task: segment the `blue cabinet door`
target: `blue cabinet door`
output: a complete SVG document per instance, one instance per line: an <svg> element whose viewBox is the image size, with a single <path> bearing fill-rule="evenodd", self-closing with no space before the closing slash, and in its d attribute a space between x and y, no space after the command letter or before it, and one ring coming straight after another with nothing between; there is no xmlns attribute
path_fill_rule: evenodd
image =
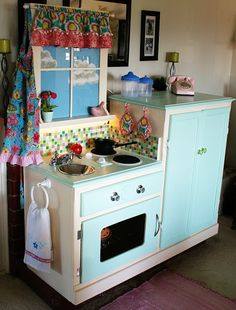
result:
<svg viewBox="0 0 236 310"><path fill-rule="evenodd" d="M116 211L87 220L82 223L81 261L81 283L85 283L125 265L155 251L158 246L158 241L157 243L159 227L158 216L160 209L160 197L156 197L145 201L141 203L132 205ZM101 231L106 227L111 227L113 225L140 215L145 217L143 234L144 238L140 245L135 247L120 254L105 260L102 259L101 248ZM134 229L138 231L142 229L141 227L136 225ZM131 234L132 236L132 231L127 234L127 240ZM119 236L116 237L118 241Z"/></svg>
<svg viewBox="0 0 236 310"><path fill-rule="evenodd" d="M174 115L170 118L169 138L167 156L163 214L162 223L161 246L162 249L170 246L185 239L190 236L203 230L209 227L217 222L217 215L223 170L224 158L228 128L227 129L230 109L229 107L221 108L190 113Z"/></svg>
<svg viewBox="0 0 236 310"><path fill-rule="evenodd" d="M188 113L175 115L171 116L170 121L167 156L166 167L166 171L163 204L162 232L161 233L161 248L165 248L186 238L188 234L188 222L189 208L191 201L191 197L194 171L195 167L195 152L198 142L199 118L201 112L195 112L193 113Z"/></svg>
<svg viewBox="0 0 236 310"><path fill-rule="evenodd" d="M223 169L226 144L227 139L229 115L230 109L226 107L225 108L202 111L200 121L199 142L196 154L197 159L194 174L194 181L192 195L192 204L190 207L191 210L189 220L189 236L217 223L218 211Z"/></svg>

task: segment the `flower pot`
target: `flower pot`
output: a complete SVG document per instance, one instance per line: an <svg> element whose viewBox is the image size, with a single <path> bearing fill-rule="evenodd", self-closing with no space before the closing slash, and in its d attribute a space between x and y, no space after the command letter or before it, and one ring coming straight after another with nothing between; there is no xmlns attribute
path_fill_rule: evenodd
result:
<svg viewBox="0 0 236 310"><path fill-rule="evenodd" d="M51 122L53 117L53 111L51 112L46 112L42 111L42 115L44 123L45 122Z"/></svg>

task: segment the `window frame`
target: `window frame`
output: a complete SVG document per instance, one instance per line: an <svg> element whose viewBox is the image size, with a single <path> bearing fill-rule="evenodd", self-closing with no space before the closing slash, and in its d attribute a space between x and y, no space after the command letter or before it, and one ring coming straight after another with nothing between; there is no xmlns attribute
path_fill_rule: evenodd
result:
<svg viewBox="0 0 236 310"><path fill-rule="evenodd" d="M108 49L104 48L100 50L100 63L99 67L93 70L99 70L100 74L99 75L99 100L98 105L102 101L104 101L106 106L107 98L107 69ZM41 68L41 53L42 47L38 46L33 46L33 57L34 65L35 77L36 91L38 96L41 91L41 72L52 71L64 71L62 70L69 71L73 71L72 61L69 68ZM57 122L57 127L59 122L65 123L70 122L74 123L74 121L85 123L86 121L91 122L102 120L109 120L115 117L110 115L99 117L89 116L84 116L72 117L71 112L71 106L70 108L70 116L67 118L53 120L52 123ZM42 119L40 119L40 127L51 127L53 126L47 125L50 123L43 123ZM72 99L68 104L72 105ZM70 90L72 91L73 87L70 86ZM72 55L73 57L73 50Z"/></svg>

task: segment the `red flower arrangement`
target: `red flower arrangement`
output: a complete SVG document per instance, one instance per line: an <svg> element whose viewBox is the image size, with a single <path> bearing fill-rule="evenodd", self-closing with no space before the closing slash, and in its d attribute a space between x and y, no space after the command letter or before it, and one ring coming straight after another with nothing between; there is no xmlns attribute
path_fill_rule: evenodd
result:
<svg viewBox="0 0 236 310"><path fill-rule="evenodd" d="M49 91L44 91L40 93L39 97L41 100L41 110L45 112L52 112L54 108L59 107L56 105L51 105L50 102L50 98L55 99L57 98L57 94L55 92Z"/></svg>

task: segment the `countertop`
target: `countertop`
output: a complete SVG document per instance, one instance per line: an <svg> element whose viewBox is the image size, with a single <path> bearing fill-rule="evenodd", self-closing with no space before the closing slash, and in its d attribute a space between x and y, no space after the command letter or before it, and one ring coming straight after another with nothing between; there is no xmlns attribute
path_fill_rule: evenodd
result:
<svg viewBox="0 0 236 310"><path fill-rule="evenodd" d="M162 91L156 92L154 91L151 97L124 97L120 95L113 95L109 96L109 99L123 102L132 103L138 105L144 105L149 108L153 108L165 110L170 109L174 107L182 107L188 105L194 105L201 104L205 105L213 103L231 102L235 98L212 95L200 93L196 93L192 96L175 95L169 91Z"/></svg>
<svg viewBox="0 0 236 310"><path fill-rule="evenodd" d="M107 177L112 177L115 175L137 170L145 167L146 168L161 165L161 162L150 158L122 150L117 152L117 154L124 154L133 155L141 159L141 163L138 165L123 165L112 163L112 156L104 157L109 164L106 165L98 163L98 156L93 156L92 159L86 159L84 154L80 160L74 156L73 163L78 163L92 166L95 168L95 172L91 174L87 175L79 175L75 176L63 174L64 173L59 172L57 167L49 166L50 156L44 156L43 158L44 162L38 166L34 165L28 167L32 169L37 172L42 174L46 177L56 179L66 185L74 187L78 187L78 186L95 180L100 179Z"/></svg>

